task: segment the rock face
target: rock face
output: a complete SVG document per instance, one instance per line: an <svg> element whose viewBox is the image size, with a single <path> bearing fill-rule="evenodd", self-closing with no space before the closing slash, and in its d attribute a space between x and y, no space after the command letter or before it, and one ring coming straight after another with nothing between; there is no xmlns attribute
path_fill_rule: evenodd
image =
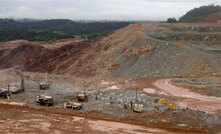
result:
<svg viewBox="0 0 221 134"><path fill-rule="evenodd" d="M16 67L26 71L47 72L55 74L71 74L75 76L96 76L127 77L133 76L142 77L196 77L221 72L221 46L219 45L221 41L221 26L216 24L210 24L206 25L202 24L134 24L109 34L91 40L87 40L73 43L67 43L60 47L52 49L43 47L41 44L27 42L10 48L10 43L0 43L0 62L1 60L0 68Z"/></svg>

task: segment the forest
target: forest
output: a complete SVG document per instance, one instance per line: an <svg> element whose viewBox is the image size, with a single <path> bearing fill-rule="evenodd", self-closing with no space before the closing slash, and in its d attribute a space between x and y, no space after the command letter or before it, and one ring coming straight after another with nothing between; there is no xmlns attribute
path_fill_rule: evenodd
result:
<svg viewBox="0 0 221 134"><path fill-rule="evenodd" d="M185 23L186 22L202 22L210 15L214 13L221 12L221 6L217 5L206 5L208 6L204 5L206 6L202 6L198 8L195 8L187 12L186 14L179 18L179 22Z"/></svg>
<svg viewBox="0 0 221 134"><path fill-rule="evenodd" d="M0 42L6 41L17 40L22 39L30 41L52 41L60 39L71 38L93 38L113 31L129 25L132 23L128 22L111 21L105 22L88 22L74 21L66 19L41 20L22 20L4 19L0 19Z"/></svg>

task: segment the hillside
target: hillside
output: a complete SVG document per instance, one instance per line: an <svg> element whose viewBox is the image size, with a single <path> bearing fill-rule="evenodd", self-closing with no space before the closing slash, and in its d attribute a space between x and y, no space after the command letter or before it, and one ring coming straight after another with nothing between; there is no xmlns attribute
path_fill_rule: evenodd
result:
<svg viewBox="0 0 221 134"><path fill-rule="evenodd" d="M221 45L221 29L220 25L213 24L209 25L194 25L196 26L185 24L134 24L106 35L98 37L94 39L71 43L64 43L61 47L50 49L39 43L28 42L15 46L15 44L9 42L5 43L1 43L0 58L1 63L0 68L16 67L26 71L41 72L48 72L54 74L71 74L75 76L95 76L128 77L132 76L153 78L154 77L198 77L213 74L221 73Z"/></svg>
<svg viewBox="0 0 221 134"><path fill-rule="evenodd" d="M187 12L184 16L180 17L179 22L184 23L203 22L219 22L220 20L220 15L219 15L221 11L221 6L217 5L216 6L214 5L209 5L207 6L202 6L198 8L195 8Z"/></svg>

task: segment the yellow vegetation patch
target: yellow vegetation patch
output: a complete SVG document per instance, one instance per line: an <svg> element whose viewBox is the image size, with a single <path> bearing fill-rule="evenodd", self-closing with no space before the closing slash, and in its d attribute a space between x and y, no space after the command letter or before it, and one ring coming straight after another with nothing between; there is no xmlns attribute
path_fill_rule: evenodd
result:
<svg viewBox="0 0 221 134"><path fill-rule="evenodd" d="M183 46L187 44L187 42L172 42L173 45Z"/></svg>
<svg viewBox="0 0 221 134"><path fill-rule="evenodd" d="M4 101L0 100L0 104L4 104L13 105L18 105L23 106L25 104L23 103L12 102Z"/></svg>

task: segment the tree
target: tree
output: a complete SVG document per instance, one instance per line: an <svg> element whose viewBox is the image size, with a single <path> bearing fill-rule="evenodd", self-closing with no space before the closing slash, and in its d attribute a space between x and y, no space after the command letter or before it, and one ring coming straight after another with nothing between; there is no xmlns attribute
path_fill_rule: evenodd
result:
<svg viewBox="0 0 221 134"><path fill-rule="evenodd" d="M167 19L167 23L177 23L177 22L176 18L172 17L174 18L169 18Z"/></svg>

